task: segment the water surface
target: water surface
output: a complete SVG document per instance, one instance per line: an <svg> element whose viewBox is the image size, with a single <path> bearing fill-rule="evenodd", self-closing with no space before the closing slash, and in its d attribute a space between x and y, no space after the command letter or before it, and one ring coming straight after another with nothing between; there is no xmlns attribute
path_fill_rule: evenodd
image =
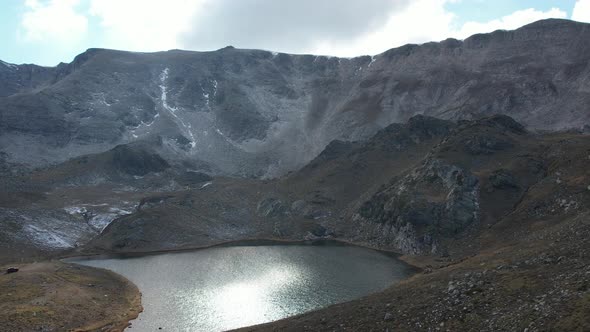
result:
<svg viewBox="0 0 590 332"><path fill-rule="evenodd" d="M218 247L188 252L163 254L130 258L76 259L75 263L109 269L124 276L136 284L142 293L142 304L145 310L132 324L130 331L182 331L219 331L268 322L353 299L381 290L411 274L413 270L391 255L361 247L338 245L265 245L253 246Z"/></svg>

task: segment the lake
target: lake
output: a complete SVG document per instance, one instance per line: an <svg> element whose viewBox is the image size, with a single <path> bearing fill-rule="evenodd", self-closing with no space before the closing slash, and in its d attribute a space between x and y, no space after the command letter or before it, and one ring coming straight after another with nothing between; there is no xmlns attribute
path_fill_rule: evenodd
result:
<svg viewBox="0 0 590 332"><path fill-rule="evenodd" d="M361 247L338 244L317 245L247 245L214 247L200 250L133 257L69 259L69 262L108 269L124 276L136 284L142 293L142 303L144 310L127 331L180 331L220 331L268 322L361 297L381 290L405 278L414 272L412 268L389 254Z"/></svg>

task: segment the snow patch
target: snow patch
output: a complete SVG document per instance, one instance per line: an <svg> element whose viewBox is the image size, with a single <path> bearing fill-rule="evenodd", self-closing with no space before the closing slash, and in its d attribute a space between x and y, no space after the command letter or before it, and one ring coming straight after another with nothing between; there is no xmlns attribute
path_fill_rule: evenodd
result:
<svg viewBox="0 0 590 332"><path fill-rule="evenodd" d="M116 207L110 207L109 210L109 212L115 213L119 215L124 215L133 213L131 212L133 211L126 210L122 208Z"/></svg>
<svg viewBox="0 0 590 332"><path fill-rule="evenodd" d="M91 218L88 222L89 225L100 233L117 217L117 215L112 213L109 213L105 214L100 214L95 216Z"/></svg>
<svg viewBox="0 0 590 332"><path fill-rule="evenodd" d="M106 213L99 213L92 217L88 222L90 226L100 233L111 223L116 219L122 216L131 214L133 212L125 208L115 207L110 207Z"/></svg>
<svg viewBox="0 0 590 332"><path fill-rule="evenodd" d="M205 100L205 105L208 110L211 110L210 105L209 93L206 93L202 85L200 85L202 93L202 95Z"/></svg>
<svg viewBox="0 0 590 332"><path fill-rule="evenodd" d="M209 103L209 95L208 93L204 93L203 91L203 97L205 98L206 102L205 101L207 108L210 108Z"/></svg>
<svg viewBox="0 0 590 332"><path fill-rule="evenodd" d="M160 117L159 116L158 112L154 117L151 122L147 123L144 123L142 120L141 124L143 124L147 127L151 127L154 123L156 118Z"/></svg>
<svg viewBox="0 0 590 332"><path fill-rule="evenodd" d="M367 67L367 68L371 67L371 66L376 60L376 56L371 56L371 60Z"/></svg>
<svg viewBox="0 0 590 332"><path fill-rule="evenodd" d="M39 246L50 249L66 249L75 247L75 242L73 242L62 234L60 234L51 230L41 228L31 224L23 226L23 230L28 238L34 243Z"/></svg>
<svg viewBox="0 0 590 332"><path fill-rule="evenodd" d="M75 206L65 207L64 210L71 215L82 215L86 219L89 226L100 233L115 219L121 216L131 214L134 206L127 202L122 202L127 204L121 207L117 206L110 206L106 203L98 204L81 204L84 206ZM93 209L89 210L85 207L97 207L100 209ZM104 210L106 206L108 209Z"/></svg>
<svg viewBox="0 0 590 332"><path fill-rule="evenodd" d="M233 146L239 149L242 149L242 147L240 146L228 137L218 128L215 129L215 130L217 134L218 134L227 142Z"/></svg>
<svg viewBox="0 0 590 332"><path fill-rule="evenodd" d="M158 117L159 119L160 114L158 113L156 113L150 122L147 122L141 121L140 124L135 127L131 127L130 133L134 138L138 138L137 131L144 128L148 128L152 126L155 122ZM149 131L147 131L146 134L149 134Z"/></svg>
<svg viewBox="0 0 590 332"><path fill-rule="evenodd" d="M107 107L110 107L112 104L106 101L106 96L104 92L99 92L101 93L93 93L91 94L92 98L92 101L90 101L90 104L93 105L101 104Z"/></svg>
<svg viewBox="0 0 590 332"><path fill-rule="evenodd" d="M202 84L200 86L202 93L202 95L205 100L206 109L211 110L210 103L210 98L211 92L206 92ZM212 89L213 89L212 93L213 97L215 97L217 93L218 82L214 79L212 82ZM208 82L211 84L211 81Z"/></svg>
<svg viewBox="0 0 590 332"><path fill-rule="evenodd" d="M190 136L191 143L190 144L193 149L196 145L196 140L190 128L190 124L189 127L176 113L179 108L171 106L167 103L167 88L166 83L168 79L169 73L169 68L165 68L160 75L160 84L159 86L161 90L161 95L160 99L162 103L162 107L166 110L172 115L174 119L176 119L178 124L184 128L186 133Z"/></svg>
<svg viewBox="0 0 590 332"><path fill-rule="evenodd" d="M18 70L20 68L17 65L5 62L1 60L0 59L0 64L1 64L12 69L14 69Z"/></svg>
<svg viewBox="0 0 590 332"><path fill-rule="evenodd" d="M72 215L79 214L83 214L87 213L87 209L84 207L70 206L72 207L65 207L64 209L68 214Z"/></svg>

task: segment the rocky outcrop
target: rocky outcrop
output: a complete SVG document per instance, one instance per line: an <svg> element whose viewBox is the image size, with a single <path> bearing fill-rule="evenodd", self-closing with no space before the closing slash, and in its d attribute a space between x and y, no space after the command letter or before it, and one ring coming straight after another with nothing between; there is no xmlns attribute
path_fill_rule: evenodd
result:
<svg viewBox="0 0 590 332"><path fill-rule="evenodd" d="M404 176L394 180L361 205L353 219L357 226L358 232L354 238L357 241L367 242L377 246L394 248L405 253L418 254L428 252L439 253L443 250L440 246L440 239L459 233L478 220L479 206L479 180L469 172L458 167L437 159L427 159L423 164Z"/></svg>
<svg viewBox="0 0 590 332"><path fill-rule="evenodd" d="M121 145L112 150L113 155L112 160L113 166L119 171L129 175L142 176L152 172L160 172L165 170L171 166L159 155L142 149L133 149L125 145Z"/></svg>
<svg viewBox="0 0 590 332"><path fill-rule="evenodd" d="M174 197L175 196L167 195L158 195L156 196L146 197L141 199L140 202L137 207L137 211L139 211L143 209L148 209L153 208L162 204L168 200Z"/></svg>
<svg viewBox="0 0 590 332"><path fill-rule="evenodd" d="M29 64L18 65L4 62L0 60L0 98L19 93L29 92L34 89L51 85L64 76L68 74L68 65L63 63L55 67L46 67Z"/></svg>
<svg viewBox="0 0 590 332"><path fill-rule="evenodd" d="M202 184L213 180L213 177L205 173L197 171L189 171L191 170L183 172L176 177L177 181L181 184L189 186L195 184Z"/></svg>
<svg viewBox="0 0 590 332"><path fill-rule="evenodd" d="M275 198L267 198L260 201L257 206L257 214L262 217L270 218L279 217L284 217L290 213L288 205L284 204L280 199Z"/></svg>
<svg viewBox="0 0 590 332"><path fill-rule="evenodd" d="M500 169L493 172L489 177L489 182L492 187L496 189L510 189L519 190L520 186L514 176L507 170L503 169Z"/></svg>
<svg viewBox="0 0 590 332"><path fill-rule="evenodd" d="M412 117L404 124L395 123L390 125L376 133L365 145L366 147L379 148L386 152L398 152L419 144L424 141L441 138L447 135L457 125L453 122L422 115L417 115Z"/></svg>
<svg viewBox="0 0 590 332"><path fill-rule="evenodd" d="M523 125L517 122L513 119L505 115L495 115L491 117L482 119L481 121L473 122L466 121L459 130L465 129L470 130L469 134L463 134L460 138L454 137L449 138L461 139L457 143L462 146L465 152L472 155L489 155L494 153L512 148L515 144L514 139L510 136L517 136L526 134L527 132Z"/></svg>

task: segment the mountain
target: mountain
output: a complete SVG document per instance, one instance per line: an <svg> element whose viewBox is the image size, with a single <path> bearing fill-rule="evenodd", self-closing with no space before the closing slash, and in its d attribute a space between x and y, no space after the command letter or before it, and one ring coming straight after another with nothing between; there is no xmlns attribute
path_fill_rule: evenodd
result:
<svg viewBox="0 0 590 332"><path fill-rule="evenodd" d="M300 168L316 157L332 141L364 141L393 122L404 122L418 113L449 120L476 119L496 114L507 114L533 130L553 130L584 127L590 123L590 78L590 25L571 21L550 19L533 23L516 30L474 35L462 41L450 39L441 42L402 46L375 56L345 58L277 53L228 47L212 52L171 51L154 53L137 53L93 48L77 56L72 63L51 68L0 63L0 160L2 169L45 167L91 153L102 153L122 144L159 141L157 153L170 164L216 175L255 177L275 177Z"/></svg>
<svg viewBox="0 0 590 332"><path fill-rule="evenodd" d="M0 63L0 262L22 269L2 278L8 288L0 314L8 324L22 330L63 329L62 317L77 316L65 324L74 328L95 314L109 326L122 326L140 310L138 290L111 273L50 260L71 255L142 253L195 248L242 240L305 241L335 240L399 253L401 259L421 269L418 273L381 293L269 324L244 329L267 331L378 330L587 331L590 327L590 245L590 167L590 111L590 25L562 20L544 20L514 30L475 35L463 41L454 40L401 47L376 56L347 59L227 48L212 52L171 51L152 54L96 49L88 50L70 63L51 68ZM73 293L99 297L103 300L79 303L80 295L33 306L40 298ZM29 288L36 280L59 280L49 287Z"/></svg>

